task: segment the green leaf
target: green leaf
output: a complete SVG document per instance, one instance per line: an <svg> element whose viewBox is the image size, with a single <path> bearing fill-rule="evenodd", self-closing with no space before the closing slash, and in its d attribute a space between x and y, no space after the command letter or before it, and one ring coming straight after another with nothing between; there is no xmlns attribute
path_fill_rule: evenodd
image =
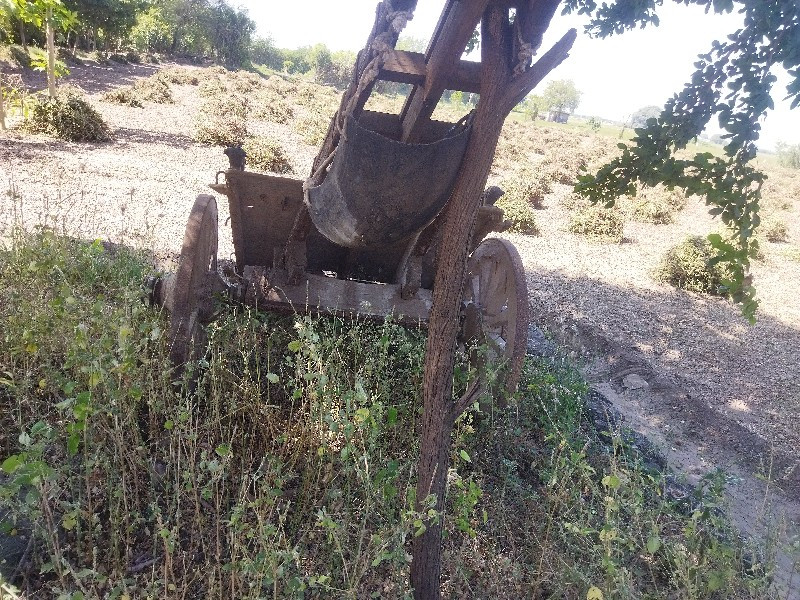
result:
<svg viewBox="0 0 800 600"><path fill-rule="evenodd" d="M15 472L23 463L24 459L22 455L11 455L4 460L2 464L2 470L7 474L11 474Z"/></svg>
<svg viewBox="0 0 800 600"><path fill-rule="evenodd" d="M462 449L459 453L460 457L465 461L471 463L471 459L469 455L466 451Z"/></svg>
<svg viewBox="0 0 800 600"><path fill-rule="evenodd" d="M616 475L608 475L602 478L602 482L603 486L607 488L616 489L620 488L621 482L620 478Z"/></svg>
<svg viewBox="0 0 800 600"><path fill-rule="evenodd" d="M604 594L599 588L595 586L591 586L588 591L586 596L586 600L604 600Z"/></svg>
<svg viewBox="0 0 800 600"><path fill-rule="evenodd" d="M269 382L273 384L277 384L279 382L279 378L277 374L273 373L267 373L266 377Z"/></svg>
<svg viewBox="0 0 800 600"><path fill-rule="evenodd" d="M226 444L221 444L215 448L215 453L219 456L223 458L230 456L231 452L230 446Z"/></svg>
<svg viewBox="0 0 800 600"><path fill-rule="evenodd" d="M649 554L654 554L658 551L661 546L661 539L657 536L651 536L647 541L647 550Z"/></svg>
<svg viewBox="0 0 800 600"><path fill-rule="evenodd" d="M293 352L298 352L301 348L301 342L298 340L294 340L288 344L288 349Z"/></svg>

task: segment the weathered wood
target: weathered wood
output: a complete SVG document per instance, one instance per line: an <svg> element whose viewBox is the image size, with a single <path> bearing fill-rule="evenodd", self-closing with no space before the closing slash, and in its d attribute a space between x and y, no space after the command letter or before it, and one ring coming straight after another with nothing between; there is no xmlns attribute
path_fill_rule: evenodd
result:
<svg viewBox="0 0 800 600"><path fill-rule="evenodd" d="M284 272L270 279L267 269L248 266L244 274L249 286L245 301L249 304L273 311L344 315L383 319L392 313L403 324L424 326L427 322L431 307L431 291L421 290L412 298L402 298L401 286L392 284L383 285L339 279L306 273L300 284L295 286L284 285Z"/></svg>
<svg viewBox="0 0 800 600"><path fill-rule="evenodd" d="M408 98L401 114L401 120L403 131L402 141L414 142L419 139L446 86L447 72L453 72L466 46L486 7L488 0L448 0L440 18L426 54L427 73L424 85L415 86Z"/></svg>
<svg viewBox="0 0 800 600"><path fill-rule="evenodd" d="M426 357L424 369L421 453L418 469L417 508L421 511L425 499L432 493L436 498L435 510L443 511L449 458L449 440L458 410L463 408L464 402L452 402L452 377L461 298L467 260L467 248L474 228L481 195L487 179L503 123L522 87L537 84L546 65L552 69L566 57L574 35L568 35L533 76L526 71L515 77L509 55L513 46L507 9L491 5L482 17L482 62L481 91L470 140L455 187L445 211L442 241L440 248L426 348ZM442 522L430 520L424 533L414 539L411 578L417 600L437 600L440 596L441 545Z"/></svg>
<svg viewBox="0 0 800 600"><path fill-rule="evenodd" d="M383 66L380 71L380 79L401 83L417 85L424 85L428 69L425 59L425 55L421 53L393 50L387 54ZM448 70L443 76L444 89L457 90L472 93L480 93L480 63L472 61L458 60L452 70Z"/></svg>
<svg viewBox="0 0 800 600"><path fill-rule="evenodd" d="M399 116L381 112L365 110L360 116L359 121L362 126L393 140L399 140L402 134ZM430 143L442 139L453 127L453 123L435 120L430 120L427 128L419 141L422 143Z"/></svg>

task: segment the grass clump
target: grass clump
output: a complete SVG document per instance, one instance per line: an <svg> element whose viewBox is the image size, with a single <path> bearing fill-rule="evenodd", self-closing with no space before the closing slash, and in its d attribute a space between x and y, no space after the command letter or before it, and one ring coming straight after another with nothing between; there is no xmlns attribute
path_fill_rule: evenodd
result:
<svg viewBox="0 0 800 600"><path fill-rule="evenodd" d="M101 100L108 102L139 108L143 108L143 103L135 92L134 86L124 86L105 93L101 96Z"/></svg>
<svg viewBox="0 0 800 600"><path fill-rule="evenodd" d="M247 157L247 165L261 171L283 174L289 174L293 172L292 167L287 155L279 144L273 140L269 138L258 136L247 137L243 147Z"/></svg>
<svg viewBox="0 0 800 600"><path fill-rule="evenodd" d="M162 69L158 74L159 76L169 83L177 85L190 85L197 86L201 82L196 70L183 67L168 67L170 68Z"/></svg>
<svg viewBox="0 0 800 600"><path fill-rule="evenodd" d="M494 204L503 210L504 218L512 223L508 231L529 235L539 235L539 230L534 211L530 203L518 196L506 193Z"/></svg>
<svg viewBox="0 0 800 600"><path fill-rule="evenodd" d="M722 281L727 277L722 266L710 262L714 255L712 246L706 238L699 236L691 236L669 250L662 260L655 274L657 279L678 288L693 292L714 295L723 295Z"/></svg>
<svg viewBox="0 0 800 600"><path fill-rule="evenodd" d="M130 64L125 54L117 53L111 53L107 55L107 59L110 61L125 65Z"/></svg>
<svg viewBox="0 0 800 600"><path fill-rule="evenodd" d="M253 114L254 118L281 124L289 122L294 116L294 110L290 104L277 93L269 91L258 95L254 98L254 109Z"/></svg>
<svg viewBox="0 0 800 600"><path fill-rule="evenodd" d="M174 103L174 99L166 81L157 74L155 75L135 82L133 86L133 91L140 100L144 102L150 102L162 104L169 104Z"/></svg>
<svg viewBox="0 0 800 600"><path fill-rule="evenodd" d="M568 231L599 241L609 243L623 243L624 222L618 210L590 204L578 207L571 217Z"/></svg>
<svg viewBox="0 0 800 600"><path fill-rule="evenodd" d="M626 196L619 199L620 208L627 217L633 221L656 224L669 224L674 222L675 214L686 206L686 196L678 190L671 190L662 184L652 187L643 187L638 190L636 195L631 197Z"/></svg>
<svg viewBox="0 0 800 600"><path fill-rule="evenodd" d="M318 146L324 141L330 122L330 117L325 115L321 111L307 114L296 119L293 124L295 130L301 137L306 144L313 146Z"/></svg>
<svg viewBox="0 0 800 600"><path fill-rule="evenodd" d="M85 100L77 89L62 86L55 98L44 97L40 99L33 105L30 116L25 122L24 128L33 133L42 133L73 142L103 142L111 139L111 132L101 115Z"/></svg>
<svg viewBox="0 0 800 600"><path fill-rule="evenodd" d="M246 118L248 111L248 105L246 99L240 96L230 95L224 98L210 98L203 103L196 118L195 140L202 143L225 146L241 146L248 135L246 123Z"/></svg>
<svg viewBox="0 0 800 600"><path fill-rule="evenodd" d="M761 225L759 233L770 242L777 243L784 243L788 241L788 231L786 223L782 219L774 218L765 218Z"/></svg>
<svg viewBox="0 0 800 600"><path fill-rule="evenodd" d="M188 366L198 385L171 382L164 316L141 303L141 280L151 271L146 258L122 247L112 253L101 244L65 239L45 230L32 235L17 234L9 248L0 250L0 449L0 512L9 528L26 529L33 540L20 578L10 583L32 597L178 597L250 599L327 597L410 597L408 551L423 515L413 510L425 334L393 323L267 314L220 303L202 359ZM647 467L614 431L612 447L602 443L585 417L587 387L575 369L561 360L528 360L519 396L490 419L473 410L459 418L453 433L444 529L443 593L448 597L523 598L533 589L550 598L585 598L594 587L610 599L767 597L762 567L746 567L748 547L740 543L717 511L722 478L709 478L685 507L666 500L664 475Z"/></svg>
<svg viewBox="0 0 800 600"><path fill-rule="evenodd" d="M223 95L227 94L227 88L223 81L218 76L211 76L201 80L198 89L198 94L204 98Z"/></svg>
<svg viewBox="0 0 800 600"><path fill-rule="evenodd" d="M504 181L501 186L506 192L505 197L508 199L518 200L527 203L533 208L538 209L542 209L545 195L551 192L551 184L545 173L539 170L526 168L521 170L514 178Z"/></svg>

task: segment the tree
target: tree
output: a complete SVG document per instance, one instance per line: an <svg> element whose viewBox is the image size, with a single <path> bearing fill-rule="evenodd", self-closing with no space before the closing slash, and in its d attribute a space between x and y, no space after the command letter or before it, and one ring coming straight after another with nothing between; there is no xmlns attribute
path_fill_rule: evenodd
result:
<svg viewBox="0 0 800 600"><path fill-rule="evenodd" d="M722 41L714 41L709 52L700 56L690 82L667 102L657 121L652 120L637 130L631 145L622 147L622 156L604 166L595 174L580 177L576 191L594 201L612 205L619 195L634 193L637 182L650 186L661 183L704 197L712 215L719 216L731 233L728 237L713 233L708 238L716 252L715 262L724 262L733 274L723 284L730 298L740 305L745 316L753 323L758 305L748 272L751 258L758 247L750 241L760 222L758 211L764 175L753 166L762 119L767 109L773 108L772 87L776 80L773 70L780 65L787 69L791 79L785 91L793 109L800 105L800 8L795 0L674 0L686 5L695 4L719 14L731 12L736 7L744 16L744 25ZM591 35L604 38L633 28L659 24L655 7L663 2L630 2L621 0L598 7L594 0L565 0L565 11L590 15L586 31ZM677 154L702 132L712 117L716 117L727 142L722 157L700 152L691 158L678 158Z"/></svg>
<svg viewBox="0 0 800 600"><path fill-rule="evenodd" d="M546 110L562 113L573 113L579 104L581 93L576 87L572 80L558 80L549 82L542 95L543 104Z"/></svg>
<svg viewBox="0 0 800 600"><path fill-rule="evenodd" d="M776 145L776 152L781 165L788 168L800 169L800 144L790 145L784 142L778 142Z"/></svg>
<svg viewBox="0 0 800 600"><path fill-rule="evenodd" d="M47 59L45 68L47 75L49 97L55 97L56 93L55 79L64 67L56 62L55 43L55 29L59 28L65 31L71 28L77 19L77 14L67 8L61 0L11 0L14 4L19 18L24 22L31 23L40 28L44 27L46 34Z"/></svg>
<svg viewBox="0 0 800 600"><path fill-rule="evenodd" d="M656 120L661 113L662 108L654 105L651 105L640 108L631 115L630 120L631 125L636 128L640 128L646 126L648 120L654 117Z"/></svg>

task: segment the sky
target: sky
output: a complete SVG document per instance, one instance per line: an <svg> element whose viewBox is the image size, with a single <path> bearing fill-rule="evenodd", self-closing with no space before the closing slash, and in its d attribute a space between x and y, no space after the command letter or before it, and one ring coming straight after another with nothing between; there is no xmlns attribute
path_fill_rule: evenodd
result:
<svg viewBox="0 0 800 600"><path fill-rule="evenodd" d="M722 39L742 22L740 14L706 15L701 8L667 2L659 10L660 26L631 31L602 40L592 39L583 33L584 16L557 16L552 22L539 53L544 52L571 27L577 27L579 35L570 55L533 93L541 92L550 80L571 79L583 94L576 113L624 122L637 109L650 105L661 106L690 79L697 55L709 51L713 39ZM270 36L278 47L295 48L322 42L332 50L361 50L372 27L377 0L349 0L342 2L327 0L238 0L237 4L246 9L257 24L257 35ZM794 144L800 143L800 108L790 112L788 102L783 102L788 75L781 71L772 93L777 109L769 112L763 123L759 147L772 150L778 141ZM445 0L419 0L414 17L401 35L429 40ZM706 133L719 131L713 122Z"/></svg>

